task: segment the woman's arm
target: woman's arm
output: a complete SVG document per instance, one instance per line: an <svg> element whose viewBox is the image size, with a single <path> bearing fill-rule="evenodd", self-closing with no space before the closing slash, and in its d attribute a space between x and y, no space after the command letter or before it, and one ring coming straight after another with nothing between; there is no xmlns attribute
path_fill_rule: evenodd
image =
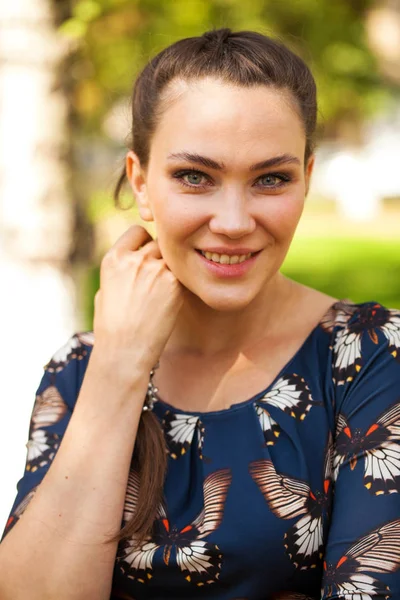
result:
<svg viewBox="0 0 400 600"><path fill-rule="evenodd" d="M0 547L0 600L109 600L117 544L103 543L120 530L124 501L132 455L151 368L155 365L172 331L183 300L183 288L163 261L158 245L142 227L132 226L116 243L101 262L100 289L95 298L94 334L95 342L80 391L78 379L68 366L58 372L58 366L53 369L56 386L48 393L70 397L69 410L75 407L57 453L46 475L41 471L43 477L24 513L8 533ZM77 368L79 354L75 346L71 355ZM38 426L39 440L46 427ZM39 461L34 467L43 470L43 461Z"/></svg>
<svg viewBox="0 0 400 600"><path fill-rule="evenodd" d="M94 348L76 405L57 455L22 517L8 534L0 546L0 597L4 600L55 600L109 600L117 543L104 544L105 540L120 529L128 475L139 418L148 383L146 376L135 374L128 381L118 376L118 369L113 367L110 356L97 354Z"/></svg>

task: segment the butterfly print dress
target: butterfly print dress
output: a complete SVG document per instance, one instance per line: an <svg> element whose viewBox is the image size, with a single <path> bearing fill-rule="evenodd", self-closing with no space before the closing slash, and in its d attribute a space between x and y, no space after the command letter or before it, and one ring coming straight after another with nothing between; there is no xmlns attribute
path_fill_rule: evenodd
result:
<svg viewBox="0 0 400 600"><path fill-rule="evenodd" d="M367 600L400 599L400 313L372 302L357 305L345 300L333 305L296 353L266 389L224 410L202 413L179 410L161 400L155 403L154 412L164 433L169 456L164 492L151 533L144 541L130 537L118 544L110 600L183 600L208 598L218 600ZM8 535L34 497L61 443L71 417L95 340L90 332L76 334L49 360L37 391L29 431L26 467L2 537ZM121 526L130 519L137 506L141 475L132 469L129 474Z"/></svg>

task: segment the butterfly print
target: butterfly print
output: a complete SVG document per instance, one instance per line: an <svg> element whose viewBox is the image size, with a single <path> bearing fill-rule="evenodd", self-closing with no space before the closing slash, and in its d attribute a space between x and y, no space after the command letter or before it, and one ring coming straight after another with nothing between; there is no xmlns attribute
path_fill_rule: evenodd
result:
<svg viewBox="0 0 400 600"><path fill-rule="evenodd" d="M332 477L332 440L329 436L325 454L323 491L312 491L307 482L296 478L277 473L271 460L264 459L250 463L250 474L260 489L272 512L279 518L286 519L301 517L288 531L284 537L284 543L287 554L297 568L301 570L316 567L323 556L325 530L325 525L330 512Z"/></svg>
<svg viewBox="0 0 400 600"><path fill-rule="evenodd" d="M356 374L360 371L362 366L361 353L361 339L362 333L356 333L348 328L345 328L338 332L333 349L334 354L333 379L334 383L338 385L342 385L347 382L351 382Z"/></svg>
<svg viewBox="0 0 400 600"><path fill-rule="evenodd" d="M93 346L94 342L94 336L93 332L86 332L84 333L78 333L71 337L66 344L57 351L47 365L45 365L45 370L51 373L55 373L63 370L70 361L74 359L82 360L87 355L88 351L87 346Z"/></svg>
<svg viewBox="0 0 400 600"><path fill-rule="evenodd" d="M31 419L31 431L43 427L50 426L60 421L64 417L67 412L68 408L61 396L57 388L53 386L48 386L42 393L37 395L36 397Z"/></svg>
<svg viewBox="0 0 400 600"><path fill-rule="evenodd" d="M400 567L400 518L386 523L358 539L346 552L335 565L324 563L324 598L343 598L347 600L358 598L362 600L373 600L377 597L387 599L392 597L389 587L379 580L365 573L392 573Z"/></svg>
<svg viewBox="0 0 400 600"><path fill-rule="evenodd" d="M349 320L356 310L357 307L354 304L347 300L341 300L343 301L336 302L328 311L320 321L320 327L328 333L332 333L335 327L341 326L345 326Z"/></svg>
<svg viewBox="0 0 400 600"><path fill-rule="evenodd" d="M337 422L334 462L334 478L337 478L340 466L345 462L349 462L351 470L355 469L358 460L358 456L362 455L365 461L364 466L364 485L373 495L380 495L400 492L400 403L396 403L384 412L380 416L369 428L366 432L356 429L352 431L344 415L340 413Z"/></svg>
<svg viewBox="0 0 400 600"><path fill-rule="evenodd" d="M281 377L265 395L256 401L256 404L263 408L268 404L277 407L296 419L304 420L313 405L317 403L312 399L310 390L303 378L296 374L292 374L288 376Z"/></svg>
<svg viewBox="0 0 400 600"><path fill-rule="evenodd" d="M336 384L342 385L353 380L355 376L362 368L361 342L364 334L367 334L374 344L378 344L378 333L381 332L389 342L388 348L393 357L400 359L400 315L398 311L386 309L379 304L369 304L359 307L345 328L338 333L334 347L335 363L334 361L333 379Z"/></svg>
<svg viewBox="0 0 400 600"><path fill-rule="evenodd" d="M202 454L204 437L204 427L199 417L185 414L175 414L170 411L166 411L163 421L163 426L167 441L168 450L171 458L176 459L185 454L190 447L192 443L195 433L197 433L197 445L200 458L204 458Z"/></svg>
<svg viewBox="0 0 400 600"><path fill-rule="evenodd" d="M27 449L27 455L26 470L29 472L34 472L43 467L53 460L60 443L59 437L56 433L52 433L42 430L33 431L26 445Z"/></svg>
<svg viewBox="0 0 400 600"><path fill-rule="evenodd" d="M381 326L381 330L387 339L389 343L389 351L392 356L400 362L400 311L396 310L387 310L388 315L388 319L386 323Z"/></svg>
<svg viewBox="0 0 400 600"><path fill-rule="evenodd" d="M266 446L274 445L277 440L280 434L280 428L274 419L270 415L267 409L261 406L256 403L255 409L260 422L261 427L263 432Z"/></svg>
<svg viewBox="0 0 400 600"><path fill-rule="evenodd" d="M198 586L214 583L218 579L222 564L222 554L217 545L203 539L217 529L222 521L227 493L231 482L231 473L229 469L222 469L207 476L203 483L204 506L193 522L182 529L176 527L169 522L164 504L159 505L157 518L154 524L152 536L139 543L133 538L122 541L117 560L123 573L129 578L145 583L153 577L153 559L156 552L162 549L164 563L168 566L173 561L180 570L186 581ZM140 484L138 473L131 471L128 483L124 514L125 522L130 519L137 505Z"/></svg>
<svg viewBox="0 0 400 600"><path fill-rule="evenodd" d="M41 393L37 394L32 414L29 435L29 439L26 446L27 450L26 470L29 472L34 472L40 468L46 466L54 457L59 446L60 440L59 435L41 428L53 425L61 420L67 412L68 408L55 386L50 386Z"/></svg>
<svg viewBox="0 0 400 600"><path fill-rule="evenodd" d="M16 508L9 517L6 524L5 529L4 535L6 535L12 528L20 518L26 509L36 492L38 486L35 486L22 500L17 506Z"/></svg>

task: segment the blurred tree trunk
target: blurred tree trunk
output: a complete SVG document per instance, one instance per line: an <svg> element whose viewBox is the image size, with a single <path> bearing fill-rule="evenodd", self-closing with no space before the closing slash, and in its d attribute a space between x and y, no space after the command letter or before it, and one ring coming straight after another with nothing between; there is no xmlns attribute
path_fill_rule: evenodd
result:
<svg viewBox="0 0 400 600"><path fill-rule="evenodd" d="M369 42L378 59L379 65L382 73L389 81L393 82L396 86L400 85L400 0L375 0L373 7L369 12L366 25Z"/></svg>
<svg viewBox="0 0 400 600"><path fill-rule="evenodd" d="M71 192L69 107L65 65L68 58L69 49L57 34L57 23L69 14L69 2L46 0L0 0L0 274L1 280L0 313L2 384L2 418L0 422L0 453L7 458L0 503L0 530L14 495L16 481L22 474L29 415L43 365L75 328L75 296L70 262L74 233L74 203Z"/></svg>

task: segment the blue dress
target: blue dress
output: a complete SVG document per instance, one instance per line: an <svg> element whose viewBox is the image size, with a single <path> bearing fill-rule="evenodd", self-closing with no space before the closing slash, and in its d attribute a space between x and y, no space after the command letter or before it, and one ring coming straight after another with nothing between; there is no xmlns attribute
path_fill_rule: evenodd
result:
<svg viewBox="0 0 400 600"><path fill-rule="evenodd" d="M132 539L119 543L114 572L111 599L151 600L212 598L217 600L316 599L374 600L400 597L400 323L400 313L371 302L358 305L340 301L332 307L268 388L228 409L205 413L180 411L160 400L153 408L164 432L169 454L164 499L159 508L152 535L139 545ZM35 493L57 451L74 408L93 344L92 333L74 335L46 366L32 414L25 474L17 485L18 493L3 535L7 535ZM130 471L123 520L128 520L134 509L139 483L138 473Z"/></svg>

